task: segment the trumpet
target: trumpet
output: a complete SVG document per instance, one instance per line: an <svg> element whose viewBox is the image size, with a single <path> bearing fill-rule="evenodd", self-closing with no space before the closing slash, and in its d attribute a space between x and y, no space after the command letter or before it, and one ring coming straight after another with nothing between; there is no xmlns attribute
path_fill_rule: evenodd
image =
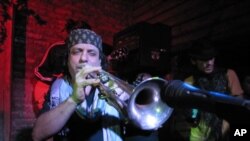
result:
<svg viewBox="0 0 250 141"><path fill-rule="evenodd" d="M101 92L102 97L107 99L107 101L111 104L125 117L136 126L143 130L156 130L161 127L163 123L165 123L172 113L173 109L161 100L161 90L163 86L166 82L166 80L156 77L150 78L145 80L135 87L113 75L105 71L101 71L99 75L101 82L98 87ZM124 101L120 99L116 92L105 85L108 81L115 84L126 93L129 95L128 100Z"/></svg>

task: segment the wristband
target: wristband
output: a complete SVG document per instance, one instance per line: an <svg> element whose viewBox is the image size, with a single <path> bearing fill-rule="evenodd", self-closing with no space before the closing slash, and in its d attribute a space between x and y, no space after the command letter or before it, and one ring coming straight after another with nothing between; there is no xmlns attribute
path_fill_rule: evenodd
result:
<svg viewBox="0 0 250 141"><path fill-rule="evenodd" d="M70 96L74 102L78 105L81 103L81 100L77 99L75 95L73 94Z"/></svg>

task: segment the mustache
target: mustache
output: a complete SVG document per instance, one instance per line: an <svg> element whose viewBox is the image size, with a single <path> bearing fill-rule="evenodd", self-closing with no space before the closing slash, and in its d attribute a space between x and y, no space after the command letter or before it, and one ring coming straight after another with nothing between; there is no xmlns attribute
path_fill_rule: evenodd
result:
<svg viewBox="0 0 250 141"><path fill-rule="evenodd" d="M79 64L81 65L77 65L76 68L77 69L81 69L87 66L87 64Z"/></svg>
<svg viewBox="0 0 250 141"><path fill-rule="evenodd" d="M86 75L86 79L94 79L99 78L100 74L100 72L98 71L92 71L94 72L90 72ZM93 67L91 65L85 64L79 64L81 65L77 65L76 68L77 72L79 72L81 70L85 68L88 69L88 67Z"/></svg>

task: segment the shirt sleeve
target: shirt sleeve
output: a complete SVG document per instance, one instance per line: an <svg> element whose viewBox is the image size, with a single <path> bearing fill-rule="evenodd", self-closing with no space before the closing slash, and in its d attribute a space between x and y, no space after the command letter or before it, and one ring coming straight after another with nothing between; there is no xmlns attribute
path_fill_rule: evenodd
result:
<svg viewBox="0 0 250 141"><path fill-rule="evenodd" d="M228 69L227 73L228 83L229 81L228 86L229 88L232 96L238 96L243 97L243 90L240 84L239 78L238 77L234 70L230 69Z"/></svg>
<svg viewBox="0 0 250 141"><path fill-rule="evenodd" d="M39 115L45 112L50 110L50 94L49 91L46 95L44 100L45 100L43 104L42 108L39 112Z"/></svg>
<svg viewBox="0 0 250 141"><path fill-rule="evenodd" d="M60 99L59 100L60 96L59 89L61 82L61 80L57 80L53 82L49 89L47 94L46 94L42 109L41 110L40 114L44 113L44 112L48 111L53 108L59 105Z"/></svg>

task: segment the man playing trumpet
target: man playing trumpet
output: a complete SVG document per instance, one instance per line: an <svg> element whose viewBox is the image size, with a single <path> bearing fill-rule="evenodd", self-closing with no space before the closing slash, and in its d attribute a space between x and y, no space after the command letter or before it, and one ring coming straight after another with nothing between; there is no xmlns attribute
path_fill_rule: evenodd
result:
<svg viewBox="0 0 250 141"><path fill-rule="evenodd" d="M85 29L74 29L69 35L67 42L68 51L66 56L67 60L65 64L66 65L65 76L59 78L52 84L49 96L43 107L44 111L38 118L34 126L32 135L34 141L40 141L48 138L52 136L54 137L54 141L60 140L73 141L79 140L98 141L122 141L121 132L121 116L118 110L108 103L104 98L100 97L100 90L96 88L100 83L100 78L95 76L95 75L102 71L102 67L105 65L104 56L102 49L102 41L101 37L91 30ZM116 91L118 97L123 101L127 100L129 96L116 86L107 84L110 87Z"/></svg>

